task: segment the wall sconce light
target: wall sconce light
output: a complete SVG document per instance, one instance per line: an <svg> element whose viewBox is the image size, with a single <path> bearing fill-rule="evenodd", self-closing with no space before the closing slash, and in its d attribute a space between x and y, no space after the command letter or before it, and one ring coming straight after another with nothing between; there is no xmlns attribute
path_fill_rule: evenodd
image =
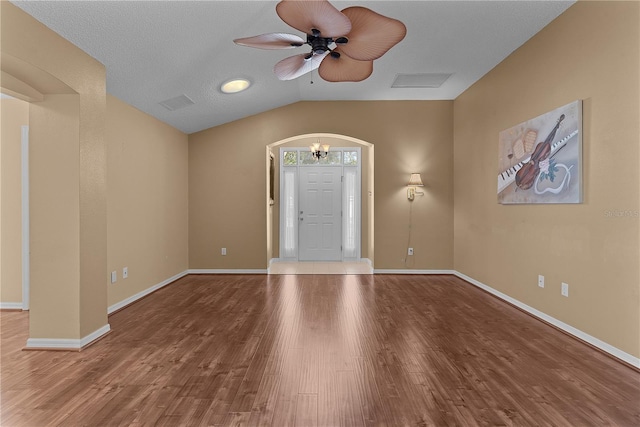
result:
<svg viewBox="0 0 640 427"><path fill-rule="evenodd" d="M410 188L407 189L407 197L409 201L413 201L416 194L421 195L425 194L421 192L416 192L416 187L420 187L424 186L424 185L421 179L421 175L418 173L411 173L409 183L406 185Z"/></svg>
<svg viewBox="0 0 640 427"><path fill-rule="evenodd" d="M321 158L326 158L328 154L330 146L329 144L323 144L322 146L322 150L320 150L320 144L318 139L318 142L317 142L313 144L309 147L313 157L314 157L318 160Z"/></svg>

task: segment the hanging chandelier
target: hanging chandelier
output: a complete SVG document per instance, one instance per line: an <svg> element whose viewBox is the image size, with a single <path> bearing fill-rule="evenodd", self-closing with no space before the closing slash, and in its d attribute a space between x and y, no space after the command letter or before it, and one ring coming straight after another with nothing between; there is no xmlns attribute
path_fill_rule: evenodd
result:
<svg viewBox="0 0 640 427"><path fill-rule="evenodd" d="M326 158L328 154L330 146L329 144L324 144L322 145L322 149L320 149L321 145L318 139L318 142L317 142L313 144L309 147L313 157L317 159L318 161L322 158Z"/></svg>

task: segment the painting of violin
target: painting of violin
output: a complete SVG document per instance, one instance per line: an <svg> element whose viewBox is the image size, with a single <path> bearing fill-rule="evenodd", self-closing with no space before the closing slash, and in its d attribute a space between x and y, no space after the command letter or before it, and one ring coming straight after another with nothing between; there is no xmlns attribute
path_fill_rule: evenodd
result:
<svg viewBox="0 0 640 427"><path fill-rule="evenodd" d="M506 205L511 204L551 204L582 203L582 100L576 100L500 131L498 137L498 164L496 178L498 203Z"/></svg>
<svg viewBox="0 0 640 427"><path fill-rule="evenodd" d="M565 118L565 114L562 114L557 121L557 123L544 141L536 145L534 151L531 155L530 160L519 169L516 174L515 179L516 186L520 189L527 190L532 187L540 171L540 163L548 158L551 152L551 147L561 123Z"/></svg>

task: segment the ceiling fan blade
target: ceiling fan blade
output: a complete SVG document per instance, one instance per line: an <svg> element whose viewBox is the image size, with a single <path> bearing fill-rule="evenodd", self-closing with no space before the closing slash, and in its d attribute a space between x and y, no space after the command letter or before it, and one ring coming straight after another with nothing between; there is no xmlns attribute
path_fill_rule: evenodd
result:
<svg viewBox="0 0 640 427"><path fill-rule="evenodd" d="M302 46L305 42L302 38L296 35L284 33L269 33L256 36L236 39L233 42L239 45L257 48L273 50L274 49L287 49Z"/></svg>
<svg viewBox="0 0 640 427"><path fill-rule="evenodd" d="M320 36L326 38L333 38L346 35L351 29L351 22L347 17L326 0L283 0L276 5L276 12L283 21L292 27L297 29L307 34L312 34L313 29L320 31Z"/></svg>
<svg viewBox="0 0 640 427"><path fill-rule="evenodd" d="M364 80L372 74L373 70L373 61L360 61L353 59L342 53L338 59L329 54L321 63L318 71L321 78L330 82L356 82ZM335 48L333 52L341 53L341 48Z"/></svg>
<svg viewBox="0 0 640 427"><path fill-rule="evenodd" d="M292 56L278 62L274 68L274 72L279 80L292 80L318 68L328 52L321 54L313 54L310 59L306 59L311 54L301 54Z"/></svg>
<svg viewBox="0 0 640 427"><path fill-rule="evenodd" d="M392 47L403 39L406 34L406 27L401 21L381 15L367 8L357 6L347 8L342 11L350 20L352 24L351 32L346 35L349 42L340 46L344 53L354 59L362 61L369 61L374 60L382 56Z"/></svg>

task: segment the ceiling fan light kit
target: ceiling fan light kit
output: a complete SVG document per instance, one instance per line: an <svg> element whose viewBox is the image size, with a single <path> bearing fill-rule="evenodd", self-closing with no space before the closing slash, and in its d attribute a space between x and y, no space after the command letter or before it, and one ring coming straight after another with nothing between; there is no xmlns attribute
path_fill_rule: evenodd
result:
<svg viewBox="0 0 640 427"><path fill-rule="evenodd" d="M281 33L270 33L251 37L235 39L235 44L264 49L290 49L306 45L310 46L310 52L289 57L277 63L273 69L279 80L292 80L316 69L321 78L330 82L355 82L364 80L372 74L374 60L379 58L406 36L406 27L402 22L379 14L367 8L356 6L339 11L326 0L281 0L276 7L276 12L281 19L290 26L306 34L306 39L293 34Z"/></svg>

